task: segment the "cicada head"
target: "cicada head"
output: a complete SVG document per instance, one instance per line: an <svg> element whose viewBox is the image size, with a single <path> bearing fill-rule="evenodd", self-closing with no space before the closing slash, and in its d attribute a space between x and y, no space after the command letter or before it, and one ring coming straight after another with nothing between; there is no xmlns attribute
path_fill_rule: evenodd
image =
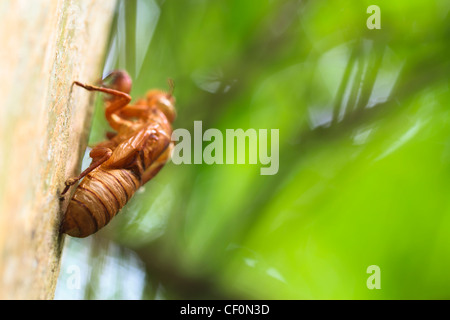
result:
<svg viewBox="0 0 450 320"><path fill-rule="evenodd" d="M174 85L173 87L173 81L169 80L170 91L166 92L161 90L152 90L148 91L147 96L147 102L148 106L155 106L162 112L163 112L166 117L171 124L176 118L175 102L175 98L173 94Z"/></svg>

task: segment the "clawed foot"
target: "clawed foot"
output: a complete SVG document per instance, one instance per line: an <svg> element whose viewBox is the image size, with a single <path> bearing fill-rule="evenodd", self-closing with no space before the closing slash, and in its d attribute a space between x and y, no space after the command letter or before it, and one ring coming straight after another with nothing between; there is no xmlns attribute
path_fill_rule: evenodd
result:
<svg viewBox="0 0 450 320"><path fill-rule="evenodd" d="M77 178L69 178L69 179L65 181L66 188L68 185L69 187L75 184L78 180Z"/></svg>
<svg viewBox="0 0 450 320"><path fill-rule="evenodd" d="M65 181L65 186L66 186L62 193L61 192L60 200L64 200L64 196L71 186L75 184L78 180L77 178L70 178Z"/></svg>

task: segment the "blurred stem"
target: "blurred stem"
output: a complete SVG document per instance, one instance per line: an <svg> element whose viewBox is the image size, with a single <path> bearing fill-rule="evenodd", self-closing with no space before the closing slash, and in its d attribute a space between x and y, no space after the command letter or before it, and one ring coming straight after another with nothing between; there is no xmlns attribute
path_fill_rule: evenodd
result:
<svg viewBox="0 0 450 320"><path fill-rule="evenodd" d="M349 113L355 110L358 97L358 94L361 94L360 88L361 88L362 75L364 70L364 59L362 56L358 56L358 61L356 73L353 81L353 85L350 92L346 107L345 108L345 112Z"/></svg>
<svg viewBox="0 0 450 320"><path fill-rule="evenodd" d="M145 265L147 274L153 288L158 288L161 284L166 290L169 295L168 299L203 299L226 300L233 300L241 298L227 293L213 280L218 278L214 275L203 274L199 275L188 274L182 266L176 259L175 255L166 255L162 254L164 245L160 240L146 246L138 248L133 248Z"/></svg>
<svg viewBox="0 0 450 320"><path fill-rule="evenodd" d="M362 85L361 91L359 95L357 104L356 105L356 110L365 108L367 105L373 90L378 73L383 59L384 53L384 46L378 46L373 58L369 60L369 61ZM354 85L357 85L359 89L359 83Z"/></svg>
<svg viewBox="0 0 450 320"><path fill-rule="evenodd" d="M354 67L355 61L357 56L360 51L360 47L361 45L359 40L354 46L352 46L350 57L347 63L347 65L336 96L334 105L333 110L332 124L337 123L338 121L340 111L343 106L343 98L349 83L350 76ZM349 110L349 105L348 103L345 110Z"/></svg>
<svg viewBox="0 0 450 320"><path fill-rule="evenodd" d="M100 280L101 273L103 272L104 261L108 251L108 246L109 240L94 235L90 241L90 249L89 264L91 272L89 278L88 276L89 281L85 288L85 292L84 296L86 300L91 300L96 299L96 288L99 288Z"/></svg>
<svg viewBox="0 0 450 320"><path fill-rule="evenodd" d="M126 48L126 68L132 78L135 79L136 75L136 69L135 65L136 55L136 23L126 23L126 34L125 38L126 44L125 42ZM137 21L137 0L127 0L125 7L125 17L126 21Z"/></svg>

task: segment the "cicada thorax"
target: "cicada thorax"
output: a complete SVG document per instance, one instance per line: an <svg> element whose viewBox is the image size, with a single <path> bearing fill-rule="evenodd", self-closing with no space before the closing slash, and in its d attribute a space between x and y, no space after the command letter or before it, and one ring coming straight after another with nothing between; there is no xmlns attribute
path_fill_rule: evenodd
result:
<svg viewBox="0 0 450 320"><path fill-rule="evenodd" d="M105 170L101 166L90 173L81 181L69 203L62 226L63 232L75 237L86 237L96 232L110 222L111 220L129 200L141 185L140 178L132 170L124 169Z"/></svg>

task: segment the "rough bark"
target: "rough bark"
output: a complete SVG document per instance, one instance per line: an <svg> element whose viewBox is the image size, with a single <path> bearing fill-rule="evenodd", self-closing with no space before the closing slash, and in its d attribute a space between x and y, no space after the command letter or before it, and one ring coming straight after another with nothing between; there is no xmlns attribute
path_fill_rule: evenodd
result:
<svg viewBox="0 0 450 320"><path fill-rule="evenodd" d="M88 0L2 0L0 4L0 20L3 26L0 30L0 39L2 46L0 53L0 251L0 299L52 299L57 281L63 238L58 234L63 204L58 200L65 180L79 170L80 162L87 141L92 109L92 94L71 85L74 80L91 83L99 78L107 39L115 5L115 0L92 1Z"/></svg>

